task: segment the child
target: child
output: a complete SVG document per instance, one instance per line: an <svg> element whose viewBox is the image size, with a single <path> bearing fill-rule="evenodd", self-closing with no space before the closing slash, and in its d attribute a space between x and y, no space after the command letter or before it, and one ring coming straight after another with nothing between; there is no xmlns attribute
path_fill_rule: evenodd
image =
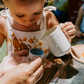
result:
<svg viewBox="0 0 84 84"><path fill-rule="evenodd" d="M84 37L84 5L82 5L79 9L78 15L75 23L76 28L77 32L76 30L76 36L80 38L83 37Z"/></svg>
<svg viewBox="0 0 84 84"><path fill-rule="evenodd" d="M54 26L59 25L58 21L55 16L54 16L52 12L48 11L44 11L44 0L3 0L3 1L5 5L8 9L9 10L7 10L3 13L1 14L0 21L0 46L2 45L6 37L7 43L7 54L9 54L13 52L16 52L26 49L29 51L29 49L34 48L39 48L43 50L44 51L44 55L46 58L49 54L49 49L45 40L40 40L44 33L49 29ZM68 39L72 39L75 35L75 27L71 22L67 22L63 24L62 25L63 32L64 32Z"/></svg>

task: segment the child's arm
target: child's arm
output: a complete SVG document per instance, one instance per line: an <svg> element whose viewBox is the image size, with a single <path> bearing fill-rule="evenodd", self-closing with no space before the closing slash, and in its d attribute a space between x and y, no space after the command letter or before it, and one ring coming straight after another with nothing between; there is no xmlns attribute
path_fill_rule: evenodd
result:
<svg viewBox="0 0 84 84"><path fill-rule="evenodd" d="M54 26L59 25L59 23L57 19L52 12L48 11L45 11L46 15L47 23L47 30Z"/></svg>
<svg viewBox="0 0 84 84"><path fill-rule="evenodd" d="M66 23L62 23L61 28L64 33L69 40L70 40L75 37L76 33L75 27L72 22L64 22ZM46 11L47 25L47 29L49 29L53 27L54 26L59 25L59 23L57 19L52 12L48 11Z"/></svg>
<svg viewBox="0 0 84 84"><path fill-rule="evenodd" d="M4 41L8 34L8 30L7 26L6 19L2 17L0 17L0 47L1 47Z"/></svg>

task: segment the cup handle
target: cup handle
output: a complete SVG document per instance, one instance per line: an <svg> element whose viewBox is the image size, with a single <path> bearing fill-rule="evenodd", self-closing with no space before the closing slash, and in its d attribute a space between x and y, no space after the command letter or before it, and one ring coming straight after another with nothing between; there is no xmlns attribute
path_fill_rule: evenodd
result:
<svg viewBox="0 0 84 84"><path fill-rule="evenodd" d="M27 55L27 57L26 62L30 62L31 61L29 57L29 55Z"/></svg>

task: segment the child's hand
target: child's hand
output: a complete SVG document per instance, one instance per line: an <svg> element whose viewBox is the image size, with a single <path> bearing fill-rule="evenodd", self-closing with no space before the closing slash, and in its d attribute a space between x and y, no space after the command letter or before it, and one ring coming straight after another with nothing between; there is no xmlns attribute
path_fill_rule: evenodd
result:
<svg viewBox="0 0 84 84"><path fill-rule="evenodd" d="M69 40L73 39L76 35L76 31L75 26L71 23L73 22L66 22L63 24L62 22L60 25L62 30L66 36Z"/></svg>

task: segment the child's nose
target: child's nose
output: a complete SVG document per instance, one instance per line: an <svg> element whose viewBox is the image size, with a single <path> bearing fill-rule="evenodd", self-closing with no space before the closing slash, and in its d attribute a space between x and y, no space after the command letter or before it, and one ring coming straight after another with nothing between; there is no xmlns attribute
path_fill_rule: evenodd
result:
<svg viewBox="0 0 84 84"><path fill-rule="evenodd" d="M36 19L31 19L29 20L24 20L27 22L32 22Z"/></svg>
<svg viewBox="0 0 84 84"><path fill-rule="evenodd" d="M28 22L32 22L36 19L32 17L28 18L24 21Z"/></svg>
<svg viewBox="0 0 84 84"><path fill-rule="evenodd" d="M34 18L28 20L31 22L32 22L36 19Z"/></svg>

